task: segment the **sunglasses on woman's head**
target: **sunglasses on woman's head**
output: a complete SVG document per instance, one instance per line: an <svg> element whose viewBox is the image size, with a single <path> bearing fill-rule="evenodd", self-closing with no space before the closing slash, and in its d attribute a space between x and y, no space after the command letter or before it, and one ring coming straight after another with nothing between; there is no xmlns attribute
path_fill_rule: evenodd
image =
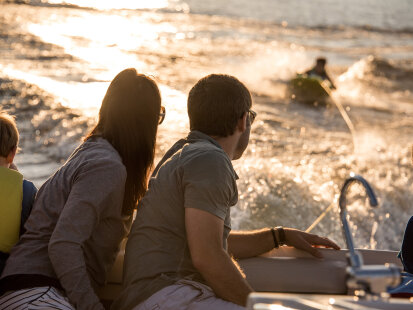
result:
<svg viewBox="0 0 413 310"><path fill-rule="evenodd" d="M161 108L159 116L159 120L158 124L160 124L164 121L166 113L166 110L164 106L161 106Z"/></svg>

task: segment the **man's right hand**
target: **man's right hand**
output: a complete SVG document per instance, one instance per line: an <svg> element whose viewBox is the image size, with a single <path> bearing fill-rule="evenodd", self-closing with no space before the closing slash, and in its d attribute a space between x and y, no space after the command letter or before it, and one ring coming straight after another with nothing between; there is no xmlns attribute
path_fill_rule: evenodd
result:
<svg viewBox="0 0 413 310"><path fill-rule="evenodd" d="M285 235L286 239L286 245L288 245L305 251L318 258L323 258L323 256L319 250L315 247L320 247L331 248L339 250L340 248L336 243L327 238L321 237L317 235L304 232L296 229L288 228L284 228Z"/></svg>

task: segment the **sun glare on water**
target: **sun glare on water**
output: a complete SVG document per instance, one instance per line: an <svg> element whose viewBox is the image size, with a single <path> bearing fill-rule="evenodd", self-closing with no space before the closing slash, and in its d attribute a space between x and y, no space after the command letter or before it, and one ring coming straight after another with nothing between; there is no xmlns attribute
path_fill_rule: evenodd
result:
<svg viewBox="0 0 413 310"><path fill-rule="evenodd" d="M28 29L44 41L59 45L65 49L67 53L92 64L93 67L106 69L104 76L94 76L100 79L110 79L118 72L123 69L132 66L140 70L145 70L145 64L141 62L135 54L127 51L134 51L144 45L154 48L159 44L158 38L160 33L172 33L176 32L176 28L168 24L157 25L142 18L124 18L116 16L100 15L81 15L68 17L64 20L58 20L51 18L47 21L41 24L32 24L28 26ZM130 28L133 23L134 29Z"/></svg>
<svg viewBox="0 0 413 310"><path fill-rule="evenodd" d="M169 2L168 0L137 0L133 1L129 0L118 0L114 1L110 0L98 0L100 1L92 0L74 0L68 1L54 0L50 0L49 3L58 4L71 4L86 7L94 8L103 10L118 9L158 9L167 7Z"/></svg>
<svg viewBox="0 0 413 310"><path fill-rule="evenodd" d="M157 77L157 72L153 72L141 58L138 51L143 47L155 50L163 43L159 39L161 35L175 34L178 30L168 22L158 23L153 22L151 13L143 14L127 14L127 16L111 15L108 11L93 13L74 10L68 16L53 15L39 23L29 23L27 29L42 40L63 48L66 54L71 55L83 63L87 73L78 81L65 80L65 72L55 72L55 76L61 76L62 81L55 81L48 77L37 77L8 67L9 73L41 86L61 99L64 104L72 108L83 110L88 115L94 115L98 109L102 98L109 83L117 73L126 68L133 67L142 72ZM127 5L134 8L149 8L167 6L169 1L107 1L70 1L70 4L81 4L85 6L93 3L100 8L123 8ZM173 114L176 120L173 127L182 128L186 126L180 117L182 110L178 113L173 112L176 107L171 110L167 105L169 119ZM163 87L163 98L168 102L175 102L178 95L170 92L168 87ZM60 1L54 1L54 3L69 3Z"/></svg>

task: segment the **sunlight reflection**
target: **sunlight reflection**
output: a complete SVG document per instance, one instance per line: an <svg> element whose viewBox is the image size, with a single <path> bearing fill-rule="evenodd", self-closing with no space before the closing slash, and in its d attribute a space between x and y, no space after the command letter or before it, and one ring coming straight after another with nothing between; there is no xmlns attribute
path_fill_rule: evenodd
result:
<svg viewBox="0 0 413 310"><path fill-rule="evenodd" d="M107 82L82 83L70 82L60 82L50 78L44 77L5 67L0 67L1 71L6 75L19 79L38 86L56 97L61 104L70 108L83 110L81 113L89 117L95 117L99 108L109 83Z"/></svg>
<svg viewBox="0 0 413 310"><path fill-rule="evenodd" d="M52 94L65 106L75 109L80 109L85 116L96 118L103 98L109 85L109 82L75 83L77 82L61 82L48 78L5 67L0 66L0 70L5 74L39 86L39 87ZM179 139L186 135L189 129L186 111L186 95L181 92L164 85L158 83L161 93L163 105L167 108L167 115L163 124L160 128L160 134L165 137L165 148L170 145L169 141L174 142L174 139ZM170 130L172 127L174 130L172 135Z"/></svg>
<svg viewBox="0 0 413 310"><path fill-rule="evenodd" d="M62 0L49 0L48 3L59 4L71 4L83 7L87 7L99 9L103 10L116 9L153 9L166 8L169 4L169 0L153 0L149 1L145 0L137 0L133 1L127 0L119 0L115 1L109 0L98 0L100 1L92 0L70 0L66 1Z"/></svg>
<svg viewBox="0 0 413 310"><path fill-rule="evenodd" d="M159 128L158 143L157 143L160 148L161 153L164 153L175 142L180 139L185 137L189 131L189 124L186 109L186 95L179 91L173 89L167 86L158 84L161 92L163 105L166 107L166 115L165 120Z"/></svg>
<svg viewBox="0 0 413 310"><path fill-rule="evenodd" d="M161 33L170 33L174 35L177 31L175 27L167 23L154 23L142 17L127 18L118 16L98 15L89 15L82 12L78 16L66 18L65 20L57 20L53 18L46 20L41 24L32 24L28 26L29 31L43 40L63 47L67 53L85 61L90 62L96 68L103 69L100 74L94 77L101 79L109 80L118 72L128 67L134 67L141 71L147 71L147 65L138 59L139 56L133 52L144 46L148 48L155 49L162 43L159 39ZM133 29L130 24L134 25Z"/></svg>

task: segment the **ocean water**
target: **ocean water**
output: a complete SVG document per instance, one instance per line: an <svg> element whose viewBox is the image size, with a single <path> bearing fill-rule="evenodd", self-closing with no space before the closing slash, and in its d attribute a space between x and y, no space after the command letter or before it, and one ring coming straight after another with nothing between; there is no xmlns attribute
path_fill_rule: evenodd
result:
<svg viewBox="0 0 413 310"><path fill-rule="evenodd" d="M158 135L157 160L178 139L187 133L186 96L192 85L200 78L210 73L228 73L236 76L248 86L254 96L254 108L258 113L247 152L234 165L240 177L239 186L240 199L232 214L234 229L251 229L277 225L307 229L327 207L334 206L312 232L331 237L343 246L338 214L337 200L341 185L351 172L363 175L372 185L379 199L379 208L370 208L361 187L353 186L349 200L350 220L358 247L397 250L401 243L404 227L413 212L413 173L409 147L413 139L413 3L409 0L386 1L382 0L293 0L219 1L207 0L97 1L90 0L54 1L17 0L0 2L0 105L16 116L22 137L21 152L17 159L19 169L39 186L64 161L95 122L98 109L110 80L122 69L132 67L155 78L160 86L167 115ZM294 103L284 94L290 78L312 66L316 56L328 57L328 70L338 86L332 97L344 107L355 128L353 136L336 107L316 108Z"/></svg>

